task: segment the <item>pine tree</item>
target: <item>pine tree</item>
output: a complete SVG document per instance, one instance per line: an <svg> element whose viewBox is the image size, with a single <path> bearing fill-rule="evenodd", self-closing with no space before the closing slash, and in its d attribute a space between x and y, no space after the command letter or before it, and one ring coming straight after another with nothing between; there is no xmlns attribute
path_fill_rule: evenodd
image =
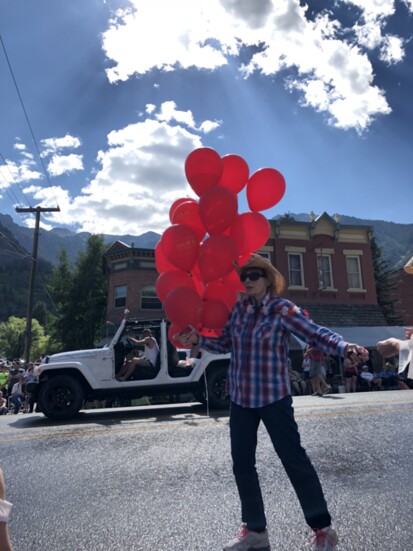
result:
<svg viewBox="0 0 413 551"><path fill-rule="evenodd" d="M59 260L59 266L53 270L50 291L58 310L57 314L52 323L52 333L55 346L59 341L63 351L89 348L93 348L100 337L101 329L105 315L107 296L107 280L103 270L102 260L104 252L104 244L102 236L92 235L88 238L86 251L80 253L73 269L70 267L66 252L62 251Z"/></svg>
<svg viewBox="0 0 413 551"><path fill-rule="evenodd" d="M394 307L394 303L392 297L392 293L395 287L395 282L390 280L389 275L390 271L389 264L383 257L382 250L378 245L374 235L371 241L372 256L376 287L376 291L378 303L389 325L397 325L401 323Z"/></svg>

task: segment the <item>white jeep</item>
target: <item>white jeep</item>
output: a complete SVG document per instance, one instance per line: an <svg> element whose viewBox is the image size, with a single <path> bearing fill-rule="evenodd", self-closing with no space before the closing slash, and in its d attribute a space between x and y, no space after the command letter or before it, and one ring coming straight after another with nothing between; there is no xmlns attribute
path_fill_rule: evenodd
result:
<svg viewBox="0 0 413 551"><path fill-rule="evenodd" d="M175 395L191 393L201 402L208 400L211 407L217 409L229 408L229 400L226 390L226 374L230 355L216 355L201 351L198 357L189 361L181 361L178 366L168 363L168 354L170 346L167 335L168 323L166 319L155 321L130 320L124 319L110 342L102 348L54 354L49 357L47 362L36 368L37 382L28 384L28 390L37 404L37 408L49 418L57 420L67 419L77 414L89 400L131 400L147 396ZM131 380L119 381L116 378L126 356L132 350L127 337L133 334L140 337L144 328L149 328L159 344L160 349L157 362L152 375L144 371L140 377L139 368L135 368L135 374Z"/></svg>

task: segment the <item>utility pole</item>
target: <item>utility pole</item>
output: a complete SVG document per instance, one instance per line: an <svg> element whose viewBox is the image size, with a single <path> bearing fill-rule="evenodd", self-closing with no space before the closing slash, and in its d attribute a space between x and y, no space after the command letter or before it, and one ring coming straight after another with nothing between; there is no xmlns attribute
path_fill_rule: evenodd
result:
<svg viewBox="0 0 413 551"><path fill-rule="evenodd" d="M37 263L38 244L39 234L40 216L42 212L60 212L60 207L50 208L35 207L23 208L16 207L16 212L26 212L35 213L36 216L33 243L32 262L29 286L28 303L26 321L25 338L24 359L26 366L30 359L31 339L32 317L33 306L34 288Z"/></svg>

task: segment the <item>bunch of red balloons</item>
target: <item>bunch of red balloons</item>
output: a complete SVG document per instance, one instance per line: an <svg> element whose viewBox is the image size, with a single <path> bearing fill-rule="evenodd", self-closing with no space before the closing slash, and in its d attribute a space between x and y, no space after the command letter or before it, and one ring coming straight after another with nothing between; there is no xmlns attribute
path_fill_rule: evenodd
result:
<svg viewBox="0 0 413 551"><path fill-rule="evenodd" d="M173 335L191 326L202 334L216 335L220 333L228 318L231 309L243 287L233 266L235 261L242 265L249 257L251 253L261 248L268 240L270 233L270 223L259 211L271 208L279 202L285 193L285 181L281 173L271 168L258 169L250 178L248 165L242 157L232 154L221 157L214 149L204 147L195 150L186 158L185 173L189 183L199 199L180 198L171 205L169 215L172 225L165 230L155 249L156 266L159 273L156 288L158 297L164 305L166 314L170 321L169 338L174 343ZM245 186L249 212L238 214L238 194Z"/></svg>

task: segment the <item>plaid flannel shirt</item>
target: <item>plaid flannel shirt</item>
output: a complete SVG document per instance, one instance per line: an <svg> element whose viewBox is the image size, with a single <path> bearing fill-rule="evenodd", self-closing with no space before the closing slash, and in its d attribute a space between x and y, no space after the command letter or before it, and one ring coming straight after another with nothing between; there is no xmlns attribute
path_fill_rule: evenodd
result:
<svg viewBox="0 0 413 551"><path fill-rule="evenodd" d="M256 408L270 404L290 394L290 388L287 363L289 336L293 334L303 341L318 348L327 354L343 356L347 343L337 334L324 327L319 326L310 320L307 313L288 300L267 295L260 306L248 298L236 303L220 336L216 338L200 336L198 346L212 353L232 353L227 377L229 394L232 401L243 407Z"/></svg>

